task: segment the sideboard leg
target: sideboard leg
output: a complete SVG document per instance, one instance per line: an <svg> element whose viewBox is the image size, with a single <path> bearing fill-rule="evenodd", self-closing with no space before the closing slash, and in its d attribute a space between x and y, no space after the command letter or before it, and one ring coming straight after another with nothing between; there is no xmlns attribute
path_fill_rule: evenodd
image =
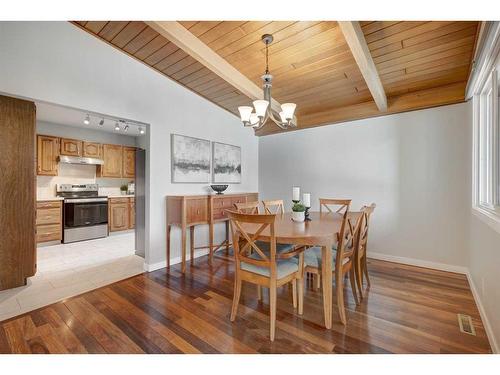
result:
<svg viewBox="0 0 500 375"><path fill-rule="evenodd" d="M194 226L190 226L190 259L191 267L194 263L194 232L195 227Z"/></svg>
<svg viewBox="0 0 500 375"><path fill-rule="evenodd" d="M171 229L171 225L167 225L166 232L166 263L168 268L170 268L170 245Z"/></svg>

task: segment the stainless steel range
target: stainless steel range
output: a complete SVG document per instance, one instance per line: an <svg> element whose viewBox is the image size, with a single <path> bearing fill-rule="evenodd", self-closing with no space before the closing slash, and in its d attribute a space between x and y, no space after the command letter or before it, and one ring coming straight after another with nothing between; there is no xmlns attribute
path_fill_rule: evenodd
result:
<svg viewBox="0 0 500 375"><path fill-rule="evenodd" d="M57 186L57 196L64 197L63 214L64 229L63 236L63 242L66 243L105 237L108 235L108 197L98 195L98 184L86 184L80 185L62 184Z"/></svg>

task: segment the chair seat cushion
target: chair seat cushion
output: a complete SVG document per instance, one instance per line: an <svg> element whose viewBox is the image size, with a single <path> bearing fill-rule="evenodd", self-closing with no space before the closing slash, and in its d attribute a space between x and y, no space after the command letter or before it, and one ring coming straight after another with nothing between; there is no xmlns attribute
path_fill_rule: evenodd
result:
<svg viewBox="0 0 500 375"><path fill-rule="evenodd" d="M322 258L322 252L321 247L312 247L305 250L304 255L304 265L307 266L317 268L321 268ZM337 253L335 248L332 251L332 267L335 267ZM348 260L349 259L344 259L344 265Z"/></svg>
<svg viewBox="0 0 500 375"><path fill-rule="evenodd" d="M295 258L288 259L281 259L277 260L277 278L280 279L298 271L298 260ZM258 274L263 276L270 277L270 268L267 267L257 266L249 263L241 262L239 267L243 270ZM255 259L261 259L257 253L253 253L248 257Z"/></svg>
<svg viewBox="0 0 500 375"><path fill-rule="evenodd" d="M286 253L292 251L295 245L291 244L283 244L277 243L276 246L276 252L277 254L281 254ZM255 243L264 253L269 254L270 252L270 243L268 242L256 240Z"/></svg>

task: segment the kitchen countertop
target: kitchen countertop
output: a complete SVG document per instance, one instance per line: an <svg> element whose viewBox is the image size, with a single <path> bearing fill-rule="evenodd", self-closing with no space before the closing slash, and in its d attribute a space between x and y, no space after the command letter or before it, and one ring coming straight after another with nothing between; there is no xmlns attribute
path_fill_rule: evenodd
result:
<svg viewBox="0 0 500 375"><path fill-rule="evenodd" d="M61 201L65 198L61 197L37 197L37 202L52 201Z"/></svg>
<svg viewBox="0 0 500 375"><path fill-rule="evenodd" d="M37 202L52 201L61 201L65 198L61 197L56 197L37 197ZM113 194L106 196L109 198L131 198L136 196L132 194L124 195L114 195Z"/></svg>

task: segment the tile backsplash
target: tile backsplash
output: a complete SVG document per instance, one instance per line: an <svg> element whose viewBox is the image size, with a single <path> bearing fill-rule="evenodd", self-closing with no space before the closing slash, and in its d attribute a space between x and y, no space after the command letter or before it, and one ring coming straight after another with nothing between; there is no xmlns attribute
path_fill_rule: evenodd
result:
<svg viewBox="0 0 500 375"><path fill-rule="evenodd" d="M120 195L120 186L123 184L127 184L132 180L125 178L102 178L96 177L96 166L92 165L84 165L60 163L59 166L58 176L37 176L37 199L48 198L53 198L56 194L56 185L61 184L84 184L97 183L99 186L99 195Z"/></svg>

